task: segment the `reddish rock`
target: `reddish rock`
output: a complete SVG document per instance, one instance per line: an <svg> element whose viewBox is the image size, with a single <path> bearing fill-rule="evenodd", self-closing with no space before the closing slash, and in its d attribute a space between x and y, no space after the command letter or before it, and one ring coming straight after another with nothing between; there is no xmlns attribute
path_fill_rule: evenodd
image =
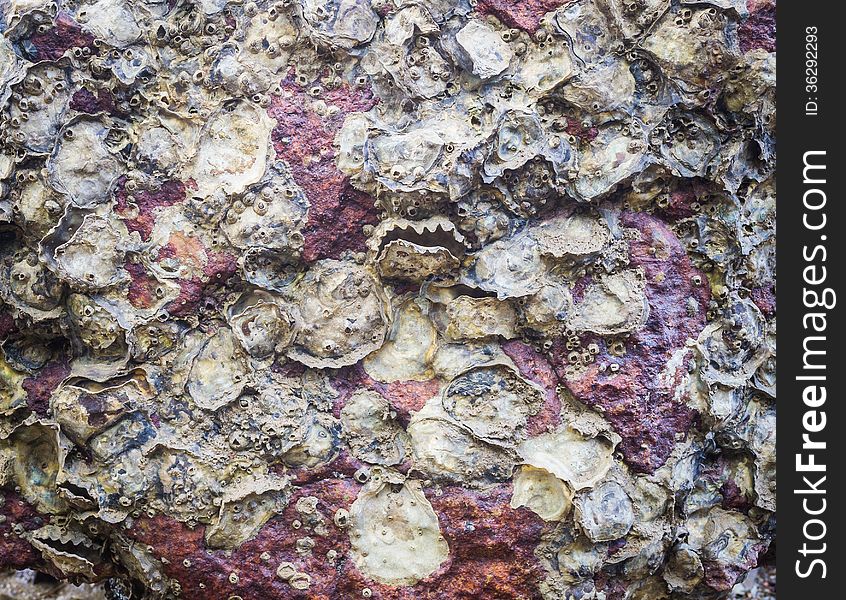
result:
<svg viewBox="0 0 846 600"><path fill-rule="evenodd" d="M1 310L0 313L0 340L4 340L19 330L11 314L5 310Z"/></svg>
<svg viewBox="0 0 846 600"><path fill-rule="evenodd" d="M116 110L114 99L109 91L104 89L98 89L96 97L92 92L85 88L81 88L75 92L69 104L69 108L83 113L94 114L101 112L114 113Z"/></svg>
<svg viewBox="0 0 846 600"><path fill-rule="evenodd" d="M80 25L74 21L70 13L61 10L56 16L53 27L42 33L35 33L29 40L30 46L34 51L34 60L56 60L63 56L65 52L73 48L89 47L93 49L94 37L83 31Z"/></svg>
<svg viewBox="0 0 846 600"><path fill-rule="evenodd" d="M333 413L336 418L340 418L340 412L347 400L354 392L360 388L374 389L377 391L384 389L384 385L377 382L368 376L364 370L360 362L355 365L341 368L332 376L330 381L332 388L338 392L338 396L333 403Z"/></svg>
<svg viewBox="0 0 846 600"><path fill-rule="evenodd" d="M204 276L211 282L221 283L234 275L238 272L237 256L228 252L206 251L207 260L203 270Z"/></svg>
<svg viewBox="0 0 846 600"><path fill-rule="evenodd" d="M755 11L751 13L748 19L738 27L738 37L741 50L746 53L751 50L761 48L769 52L776 52L776 8L774 3L769 5L755 5Z"/></svg>
<svg viewBox="0 0 846 600"><path fill-rule="evenodd" d="M49 521L49 517L37 513L36 509L14 492L0 490L0 521L0 569L21 569L32 568L42 562L40 554L31 544L13 531L16 524L26 531L37 529Z"/></svg>
<svg viewBox="0 0 846 600"><path fill-rule="evenodd" d="M127 297L133 307L140 309L146 309L151 307L155 304L156 298L156 289L160 284L153 276L149 274L140 262L136 263L128 261L124 265L124 269L129 273L130 281Z"/></svg>
<svg viewBox="0 0 846 600"><path fill-rule="evenodd" d="M351 567L346 565L349 547L347 532L335 526L331 518L338 508L347 508L354 500L361 486L350 479L325 479L298 489L283 514L270 520L255 537L231 552L207 549L204 540L204 527L192 528L166 517L140 520L129 533L133 538L151 546L155 555L167 559L165 573L180 582L184 598L202 598L206 600L226 600L233 595L249 598L286 599L293 598L329 599L343 597L335 595L335 586L343 576L340 572ZM311 587L306 591L296 591L276 575L276 569L281 562L291 562L312 577ZM318 497L318 509L325 530L314 528L317 523L296 511L296 500L304 496ZM297 553L297 540L306 537L315 542L311 552L304 555ZM338 554L334 567L326 555L332 549ZM238 576L234 584L230 578L232 572ZM269 558L265 561L260 557L266 552ZM300 521L301 527L295 528L294 521Z"/></svg>
<svg viewBox="0 0 846 600"><path fill-rule="evenodd" d="M371 378L359 362L357 365L340 369L332 379L332 385L339 393L339 397L335 402L333 410L336 417L339 417L341 409L350 395L358 389L363 388L375 391L385 398L397 413L400 421L405 425L413 414L422 408L426 401L436 394L440 388L440 382L436 379L424 381L410 381L386 383L379 382Z"/></svg>
<svg viewBox="0 0 846 600"><path fill-rule="evenodd" d="M703 197L707 197L710 193L707 184L693 179L678 181L666 197L666 203L658 205L656 214L666 221L673 222L692 217L696 214L695 205Z"/></svg>
<svg viewBox="0 0 846 600"><path fill-rule="evenodd" d="M164 516L140 519L128 533L130 537L150 546L154 556L166 558L165 573L181 583L184 597L208 600L225 600L236 594L244 598L332 600L362 596L362 590L370 588L373 598L390 600L523 599L539 598L537 584L545 574L533 553L545 524L527 509L510 509L511 485L501 485L482 493L449 486L439 493L425 492L438 516L441 529L450 547L450 555L440 569L424 580L409 588L393 588L369 580L357 570L350 558L350 544L347 530L334 525L332 517L339 508L348 509L362 487L349 477L315 479L296 490L283 514L270 520L255 537L231 552L207 549L204 540L204 527L192 528ZM280 562L291 562L312 578L308 591L296 591L276 576L275 571ZM318 517L303 515L296 510L296 501L305 496L316 496ZM297 540L307 537L315 544L310 552L297 553ZM232 573L238 576L235 584L229 579Z"/></svg>
<svg viewBox="0 0 846 600"><path fill-rule="evenodd" d="M207 259L207 255L205 247L201 241L196 236L184 233L180 231L173 231L167 242L160 247L156 259L158 262L169 259L173 259L183 266L193 271L198 271L203 270Z"/></svg>
<svg viewBox="0 0 846 600"><path fill-rule="evenodd" d="M539 541L544 522L528 510L510 508L511 485L502 485L483 492L476 492L457 487L447 487L439 494L425 493L438 516L441 530L449 545L450 555L441 568L427 578L408 588L392 588L367 580L348 562L336 583L334 594L311 596L319 598L348 598L361 597L365 588L371 589L372 598L383 600L446 600L495 599L508 600L541 598L536 584L543 579L544 573L532 551Z"/></svg>
<svg viewBox="0 0 846 600"><path fill-rule="evenodd" d="M168 180L155 189L145 190L138 190L131 193L133 206L130 206L130 193L125 188L125 181L119 183L119 187L115 195L116 199L115 210L117 214L123 217L123 221L129 231L136 231L140 234L143 241L148 241L155 225L157 208L171 206L184 200L186 196L186 184L180 181Z"/></svg>
<svg viewBox="0 0 846 600"><path fill-rule="evenodd" d="M477 11L483 15L494 15L501 21L512 27L521 29L530 33L535 33L539 28L541 20L546 13L566 4L571 0L478 0Z"/></svg>
<svg viewBox="0 0 846 600"><path fill-rule="evenodd" d="M165 308L171 315L179 317L187 316L195 312L197 307L203 299L205 286L202 282L196 279L179 281L180 292L176 299L167 304Z"/></svg>
<svg viewBox="0 0 846 600"><path fill-rule="evenodd" d="M381 393L386 397L390 404L398 413L401 420L408 420L415 412L419 411L428 400L438 393L440 386L440 381L436 379L425 381L416 381L396 382L388 384Z"/></svg>
<svg viewBox="0 0 846 600"><path fill-rule="evenodd" d="M606 596L606 600L624 600L627 593L627 588L626 583L618 578L611 577L601 570L597 575L594 581L596 588L600 591L604 592Z"/></svg>
<svg viewBox="0 0 846 600"><path fill-rule="evenodd" d="M585 290L593 283L594 279L592 275L586 275L577 279L571 290L573 302L578 303L583 301Z"/></svg>
<svg viewBox="0 0 846 600"><path fill-rule="evenodd" d="M294 181L304 190L310 204L307 224L304 230L305 242L303 258L309 262L323 258L336 258L346 250L361 251L365 250L365 239L361 230L363 225L376 223L378 219L371 196L354 188L347 177L336 168L333 141L347 114L351 112L367 111L377 103L370 90L354 88L345 85L324 94L323 99L327 104L341 109L336 115L321 117L309 109L313 101L305 89L293 82L293 75L282 81L282 94L273 97L268 114L278 122L271 136L277 155L291 166Z"/></svg>
<svg viewBox="0 0 846 600"><path fill-rule="evenodd" d="M746 513L753 505L749 498L745 495L735 481L728 479L720 486L720 492L723 498L721 505L728 510L735 510Z"/></svg>
<svg viewBox="0 0 846 600"><path fill-rule="evenodd" d="M211 308L220 303L211 292L227 282L238 273L237 258L230 253L210 250L196 237L176 232L171 235L168 242L159 249L157 260L174 259L193 271L201 271L203 276L179 279L180 294L176 299L168 303L165 308L171 315L182 316L198 312L199 305L204 302Z"/></svg>
<svg viewBox="0 0 846 600"><path fill-rule="evenodd" d="M583 342L596 342L600 349L595 361L578 377L566 377L567 352L564 339L557 340L553 348L556 369L563 382L576 399L588 405L602 409L605 417L622 438L620 449L627 463L636 471L651 472L663 464L671 452L678 434L685 434L693 425L695 413L682 402L674 398L674 386L665 387L660 384L660 377L673 353L684 346L689 337L695 339L703 328L710 294L707 285L695 286L691 280L698 274L706 280L692 265L680 242L665 224L648 214L627 212L622 215L621 225L639 230L640 238L630 242L630 264L644 269L650 312L646 325L625 340L626 354L621 357L610 355L604 339L591 336ZM620 365L617 373L599 367L612 363Z"/></svg>
<svg viewBox="0 0 846 600"><path fill-rule="evenodd" d="M577 119L568 118L565 130L568 134L580 139L581 140L588 143L594 140L598 134L598 128L592 126L586 127L582 122Z"/></svg>
<svg viewBox="0 0 846 600"><path fill-rule="evenodd" d="M751 299L754 303L768 319L774 317L776 313L776 296L774 286L766 286L752 289L750 295Z"/></svg>
<svg viewBox="0 0 846 600"><path fill-rule="evenodd" d="M754 494L746 495L733 477L735 471L733 463L724 453L715 459L704 463L697 476L697 480L703 482L709 487L714 486L718 488L722 497L721 506L726 509L747 513L754 505Z"/></svg>
<svg viewBox="0 0 846 600"><path fill-rule="evenodd" d="M452 561L459 561L498 557L503 558L510 553L523 554L522 558L531 566L536 563L525 554L533 555L533 549L538 543L544 522L535 514L525 508L515 509L510 507L512 484L502 484L483 491L475 491L457 486L445 487L442 492L429 498L440 519L442 531L450 542Z"/></svg>
<svg viewBox="0 0 846 600"><path fill-rule="evenodd" d="M49 401L52 393L58 386L71 372L66 358L62 357L49 363L34 375L23 380L22 386L27 393L27 402L29 409L40 416L47 416L49 411Z"/></svg>
<svg viewBox="0 0 846 600"><path fill-rule="evenodd" d="M758 565L758 557L766 551L767 547L767 542L760 542L745 551L745 560L736 564L731 564L719 562L703 561L704 571L704 583L711 588L720 592L725 592L730 591L739 580L750 570Z"/></svg>
<svg viewBox="0 0 846 600"><path fill-rule="evenodd" d="M545 402L540 411L529 419L527 428L529 435L536 435L555 429L560 422L561 403L558 397L556 389L559 379L549 362L530 346L518 340L513 340L502 345L502 349L513 361L523 376L541 386L545 391Z"/></svg>

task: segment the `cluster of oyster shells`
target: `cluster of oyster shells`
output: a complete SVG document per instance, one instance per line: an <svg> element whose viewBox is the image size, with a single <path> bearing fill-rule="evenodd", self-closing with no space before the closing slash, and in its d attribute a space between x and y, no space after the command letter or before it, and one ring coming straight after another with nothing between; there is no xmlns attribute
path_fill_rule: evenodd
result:
<svg viewBox="0 0 846 600"><path fill-rule="evenodd" d="M6 535L29 543L39 558L32 567L75 582L109 579L113 597L213 597L185 587L163 557L132 537L135 524L161 516L203 529L203 550L236 550L284 512L308 478L351 480L357 496L315 528L347 549L334 557L372 583L364 595L438 581L461 556L431 500L449 487L471 495L508 485L514 514L528 512L543 526L532 551L541 568L526 597L592 599L720 598L761 559L775 535L775 311L765 301L775 282L775 53L740 49L738 29L748 16L745 0L583 0L538 2L463 0L0 0L0 486L44 517L41 527L16 527ZM622 418L634 404L696 415L691 423L660 438L667 451L649 450ZM288 594L306 594L317 580L297 562L282 562L276 571ZM641 369L631 356L644 349L659 366ZM582 392L581 381L601 381L605 391ZM511 18L513 11L536 11L535 22ZM355 198L365 198L364 212L345 213ZM402 405L389 390L412 389Z"/></svg>

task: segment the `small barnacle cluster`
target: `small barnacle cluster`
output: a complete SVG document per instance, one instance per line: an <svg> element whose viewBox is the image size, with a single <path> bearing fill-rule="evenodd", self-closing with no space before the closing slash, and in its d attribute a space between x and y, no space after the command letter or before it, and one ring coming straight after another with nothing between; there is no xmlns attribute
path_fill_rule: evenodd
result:
<svg viewBox="0 0 846 600"><path fill-rule="evenodd" d="M766 558L775 536L775 52L758 14L775 8L765 0L596 0L0 0L0 569L33 569L73 583L103 583L108 598L540 598L552 600L724 599L738 580Z"/></svg>

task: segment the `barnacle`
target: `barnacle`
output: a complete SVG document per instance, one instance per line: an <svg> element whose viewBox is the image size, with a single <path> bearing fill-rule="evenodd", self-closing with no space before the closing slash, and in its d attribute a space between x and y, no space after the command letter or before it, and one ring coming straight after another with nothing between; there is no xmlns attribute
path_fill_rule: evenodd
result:
<svg viewBox="0 0 846 600"><path fill-rule="evenodd" d="M56 578L106 587L111 598L394 597L722 599L774 542L776 378L775 71L769 0L395 0L0 0L0 530L0 569L30 567Z"/></svg>

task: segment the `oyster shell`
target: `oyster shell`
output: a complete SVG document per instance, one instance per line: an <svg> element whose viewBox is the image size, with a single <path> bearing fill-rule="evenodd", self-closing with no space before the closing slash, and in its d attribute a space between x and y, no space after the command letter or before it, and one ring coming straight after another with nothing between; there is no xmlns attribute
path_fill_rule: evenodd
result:
<svg viewBox="0 0 846 600"><path fill-rule="evenodd" d="M67 194L71 203L80 207L89 207L106 201L119 176L123 174L125 169L118 152L127 144L122 138L121 124L104 122L88 118L81 118L64 125L58 135L55 147L47 162L50 183L57 191Z"/></svg>
<svg viewBox="0 0 846 600"><path fill-rule="evenodd" d="M572 507L572 493L565 483L546 470L524 465L520 469L514 478L514 488L510 504L511 508L527 507L546 521L556 521L565 518Z"/></svg>
<svg viewBox="0 0 846 600"><path fill-rule="evenodd" d="M623 537L629 532L635 521L634 507L631 500L621 485L614 481L605 481L586 491L577 494L574 500L576 520L587 536L594 542L610 541Z"/></svg>
<svg viewBox="0 0 846 600"><path fill-rule="evenodd" d="M455 37L456 41L466 54L469 60L473 74L482 79L487 79L499 75L508 68L513 56L513 52L509 46L493 28L479 21L471 20L458 31Z"/></svg>
<svg viewBox="0 0 846 600"><path fill-rule="evenodd" d="M389 402L376 392L358 390L347 400L340 414L341 424L344 436L351 448L353 455L360 460L373 464L390 466L402 463L406 455L406 448L409 440L404 430L391 416Z"/></svg>
<svg viewBox="0 0 846 600"><path fill-rule="evenodd" d="M53 256L56 264L59 277L67 282L73 287L85 291L107 288L125 280L127 275L123 268L126 249L126 230L119 221L110 220L94 214L88 214L83 219L81 224L68 241L55 248Z"/></svg>
<svg viewBox="0 0 846 600"><path fill-rule="evenodd" d="M419 281L438 276L446 276L458 269L467 249L463 237L449 220L442 218L431 218L426 220L414 222L403 219L392 221L383 221L369 239L369 248L381 277L385 279L396 279Z"/></svg>
<svg viewBox="0 0 846 600"><path fill-rule="evenodd" d="M537 469L543 469L564 481L574 490L578 491L593 486L607 474L613 463L613 452L619 440L613 435L586 436L570 426L559 431L531 437L522 442L517 451L524 462Z"/></svg>
<svg viewBox="0 0 846 600"><path fill-rule="evenodd" d="M401 478L389 472L373 478L360 492L350 508L350 535L352 556L357 568L367 576L381 583L393 586L413 584L434 572L449 557L449 546L441 533L437 516L423 493L420 482Z"/></svg>
<svg viewBox="0 0 846 600"><path fill-rule="evenodd" d="M220 190L227 194L243 193L249 186L259 181L265 173L270 153L270 136L274 123L264 110L250 102L241 101L221 108L205 123L199 137L199 143L189 169L189 175L196 183L195 195L204 198Z"/></svg>
<svg viewBox="0 0 846 600"><path fill-rule="evenodd" d="M410 299L402 303L395 311L391 328L386 340L380 348L369 355L363 361L363 367L370 377L378 381L389 383L397 381L415 381L432 379L434 372L431 365L437 342L437 331L427 316L428 307L424 301Z"/></svg>
<svg viewBox="0 0 846 600"><path fill-rule="evenodd" d="M266 292L257 291L243 294L229 309L228 322L233 334L246 352L251 356L258 359L264 359L284 350L293 340L296 334L297 320L287 311L283 302Z"/></svg>
<svg viewBox="0 0 846 600"><path fill-rule="evenodd" d="M645 294L644 276L640 271L630 270L604 277L600 282L591 285L585 290L583 300L574 304L570 326L577 331L587 331L605 335L609 335L635 331L644 325L649 314L649 304Z"/></svg>
<svg viewBox="0 0 846 600"><path fill-rule="evenodd" d="M186 383L186 391L201 409L214 410L236 399L244 388L249 371L238 340L230 329L222 326L216 333L201 343L191 364Z"/></svg>
<svg viewBox="0 0 846 600"><path fill-rule="evenodd" d="M338 367L353 364L381 346L388 331L388 319L376 282L366 269L354 263L331 260L325 260L314 265L296 285L299 291L298 306L302 326L287 353L290 358L313 368Z"/></svg>
<svg viewBox="0 0 846 600"><path fill-rule="evenodd" d="M205 538L207 544L213 548L221 548L234 549L253 537L270 518L282 512L288 503L287 481L268 479L255 480L227 491L221 501L219 517L206 529Z"/></svg>
<svg viewBox="0 0 846 600"><path fill-rule="evenodd" d="M528 418L537 413L543 402L543 393L533 383L525 380L507 365L478 366L455 377L443 391L443 408L452 418L472 432L474 436L489 443L507 446L512 445L523 437Z"/></svg>

